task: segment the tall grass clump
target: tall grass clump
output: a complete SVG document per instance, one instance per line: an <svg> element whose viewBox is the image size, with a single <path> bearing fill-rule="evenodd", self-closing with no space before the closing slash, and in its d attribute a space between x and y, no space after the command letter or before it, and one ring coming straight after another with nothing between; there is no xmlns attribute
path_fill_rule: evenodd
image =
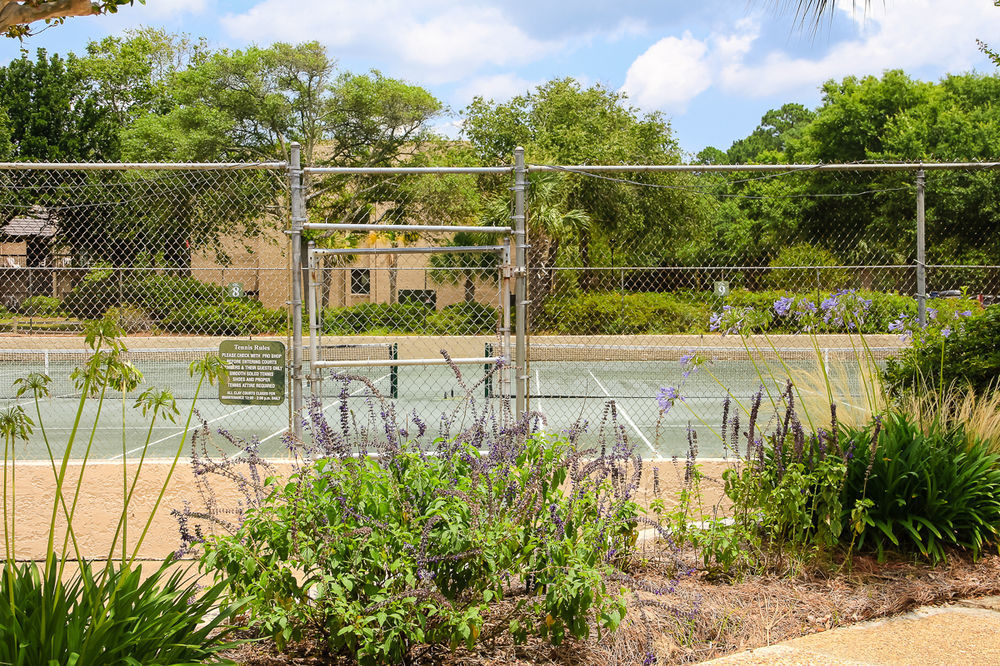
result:
<svg viewBox="0 0 1000 666"><path fill-rule="evenodd" d="M779 298L768 311L728 307L712 317L711 328L740 337L761 385L752 397L736 396L712 374L712 362L692 355L685 358L685 376L696 371L708 372L727 394L721 426L707 423L692 409L690 413L721 441L733 464L724 474L726 496L732 505L730 522L713 517L691 537L706 559L727 570L771 568L818 557L849 556L854 552L917 554L937 563L947 558L949 549L962 549L976 557L1000 541L1000 459L998 455L998 403L968 388L932 391L902 400L888 386L881 364L860 333L870 302L854 292L842 292L816 306L807 301ZM790 368L765 332L773 317L796 318L817 357L812 373ZM905 332L938 345L983 319L969 312L934 322L927 330ZM833 363L824 355L817 332L829 321L842 328L853 354ZM683 385L660 390L661 414L684 405ZM938 366L939 388L947 371Z"/></svg>
<svg viewBox="0 0 1000 666"><path fill-rule="evenodd" d="M296 466L289 479L263 478L255 443L238 443L239 458L195 457L196 474L234 479L243 491L243 511L227 511L215 504L177 512L188 548L200 548L203 569L227 579L231 596L249 598L252 623L281 647L306 636L324 649L324 658L344 657L365 664L433 661L459 646L471 649L538 636L555 644L615 630L624 619L630 596L639 588L663 598L673 590L674 581L655 586L643 585L631 575L639 529L650 522L635 503L643 462L616 422L616 405L609 403L595 429L596 445L584 446L580 435L590 427L582 423L561 434L544 433L544 419L536 413L515 420L507 400L477 403L483 380L470 386L452 366L466 399L431 426L414 413L402 418L367 378L334 375L340 396L334 406L313 403L306 421L307 443L288 441ZM348 398L362 390L366 394L352 410ZM200 450L206 454L208 430L202 429ZM234 474L240 463L249 463L248 473ZM683 567L670 560L675 579Z"/></svg>
<svg viewBox="0 0 1000 666"><path fill-rule="evenodd" d="M123 358L126 349L119 326L110 318L88 323L84 338L92 354L72 375L79 397L77 411L59 456L46 429L42 401L49 396L50 376L35 372L15 382L17 397L30 397L35 418L19 404L0 413L0 433L4 442L4 563L0 586L0 663L19 664L174 664L210 659L224 646L226 631L216 632L237 607L218 607L224 589L221 583L203 591L182 572L169 572L170 562L149 573L135 560L177 465L194 413L194 405L205 382L213 383L224 369L215 356L192 364L191 373L198 378L198 385L172 465L137 538L128 542L128 516L154 427L159 419L174 420L179 412L168 389L149 388L138 395L134 407L151 419L142 454L132 478L122 455L122 509L106 555L84 553L73 522L83 502L83 477L91 455L100 416L106 405L109 391L120 391L123 397L140 389L142 374ZM47 524L45 559L17 564L17 535L25 532L18 524L16 488L17 447L26 443L36 427L46 450L53 479L51 509L46 517L32 516L31 530ZM79 461L75 484L66 480L71 459ZM89 402L95 411L92 423L83 417Z"/></svg>

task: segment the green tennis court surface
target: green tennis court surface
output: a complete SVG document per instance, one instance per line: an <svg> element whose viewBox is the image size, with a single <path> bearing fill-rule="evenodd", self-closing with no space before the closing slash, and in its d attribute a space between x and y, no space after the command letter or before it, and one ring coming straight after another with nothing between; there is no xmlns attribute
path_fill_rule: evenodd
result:
<svg viewBox="0 0 1000 666"><path fill-rule="evenodd" d="M682 456L687 449L689 424L697 431L700 455L710 457L725 455L721 442L703 422L719 429L726 388L746 405L760 386L759 373L776 373L770 387L784 383L784 370L807 374L817 367L814 351L801 349L765 354L751 361L744 352L709 348L696 350L707 362L686 377L679 358L692 350L678 347L597 347L590 345L538 345L532 347L530 408L545 415L547 430L562 431L585 421L594 440L608 400L615 400L620 425L644 457ZM180 440L197 382L187 374L191 360L214 350L206 349L139 350L128 357L144 374L145 384L171 388L181 412L175 424L160 418L150 433L148 419L132 408L136 395L122 396L108 391L96 423L98 400L87 398L73 456L81 458L93 431L92 459L140 456L148 432L150 443L147 456L171 457L179 446L190 446ZM433 428L443 414L462 413L465 390L447 366L402 366L395 371L385 366L353 369L344 374L364 375L371 384L355 381L347 385L348 403L358 422L365 422L369 413L380 414L369 385L388 397L395 391L395 411L402 425L414 412ZM34 402L27 396L16 398L11 387L13 380L30 372L44 372L52 377L51 394L40 403L46 433L56 456L62 454L81 400L69 375L87 357L80 352L0 350L0 405L21 404L36 422ZM198 415L192 425L208 424L216 444L226 451L234 451L219 430L244 440L258 439L264 456L285 456L283 438L289 425L289 400L278 406L224 405L218 399L218 387L205 385L197 403ZM501 387L494 381L485 383L483 366L462 366L463 380L478 405L499 403ZM858 362L852 358L839 364L848 388L848 401L865 402ZM331 422L337 422L341 384L330 378L323 380L324 410ZM28 442L16 452L20 459L42 459L48 456L38 427ZM662 417L656 399L659 388L677 385L683 397ZM359 351L342 345L340 351L324 352L325 359L337 354L358 356ZM368 349L365 354L386 354L386 350ZM825 350L846 357L850 350Z"/></svg>

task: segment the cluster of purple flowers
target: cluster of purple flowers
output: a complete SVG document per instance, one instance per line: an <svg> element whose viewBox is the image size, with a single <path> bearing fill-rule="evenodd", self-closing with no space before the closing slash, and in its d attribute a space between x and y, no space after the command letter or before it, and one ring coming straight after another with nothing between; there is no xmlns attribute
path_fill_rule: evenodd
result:
<svg viewBox="0 0 1000 666"><path fill-rule="evenodd" d="M819 308L822 313L824 323L838 328L845 327L849 330L856 330L864 323L865 317L872 305L872 300L864 298L854 290L842 290L821 301Z"/></svg>
<svg viewBox="0 0 1000 666"><path fill-rule="evenodd" d="M939 311L934 308L926 308L927 322L926 326L921 326L916 316L901 311L895 320L890 323L888 327L889 332L898 334L901 340L910 340L915 333L931 327L932 323L941 324L940 333L943 338L949 338L954 331L955 321L959 327L964 319L973 316L973 310L955 311L950 321L938 321Z"/></svg>

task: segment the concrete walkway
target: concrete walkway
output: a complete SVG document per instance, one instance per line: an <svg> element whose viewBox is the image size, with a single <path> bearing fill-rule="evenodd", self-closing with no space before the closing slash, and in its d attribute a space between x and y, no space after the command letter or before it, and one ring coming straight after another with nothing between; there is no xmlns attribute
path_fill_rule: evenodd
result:
<svg viewBox="0 0 1000 666"><path fill-rule="evenodd" d="M943 606L923 607L904 615L840 628L705 662L714 665L732 665L769 664L785 666L897 664L901 665L1000 664L1000 596L968 600Z"/></svg>

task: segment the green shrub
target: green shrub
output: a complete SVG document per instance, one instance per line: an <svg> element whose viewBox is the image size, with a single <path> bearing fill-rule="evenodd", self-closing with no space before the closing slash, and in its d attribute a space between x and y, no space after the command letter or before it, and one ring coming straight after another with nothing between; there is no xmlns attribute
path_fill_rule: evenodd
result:
<svg viewBox="0 0 1000 666"><path fill-rule="evenodd" d="M31 317L57 317L61 315L61 302L58 298L46 296L33 296L23 300L17 310L22 314Z"/></svg>
<svg viewBox="0 0 1000 666"><path fill-rule="evenodd" d="M598 335L657 333L664 334L698 332L703 330L708 311L707 304L692 303L682 297L669 293L586 292L567 296L560 296L546 300L533 327L536 331L557 334Z"/></svg>
<svg viewBox="0 0 1000 666"><path fill-rule="evenodd" d="M1000 379L1000 306L994 305L985 309L982 316L975 316L977 310L969 310L974 316L956 318L938 313L939 326L948 325L949 335L944 335L945 328L938 328L927 334L916 336L911 347L905 349L899 359L890 359L884 373L885 384L895 396L907 391L946 390L954 386L960 389L969 386L979 393L997 390Z"/></svg>
<svg viewBox="0 0 1000 666"><path fill-rule="evenodd" d="M363 303L343 308L327 308L323 314L323 332L329 335L345 335L364 334L379 331L419 332L424 330L426 316L433 310L420 303L399 303L395 304L377 303Z"/></svg>
<svg viewBox="0 0 1000 666"><path fill-rule="evenodd" d="M148 331L153 327L153 323L149 316L139 307L130 305L121 305L123 306L109 308L105 315L105 317L116 322L121 329L128 335Z"/></svg>
<svg viewBox="0 0 1000 666"><path fill-rule="evenodd" d="M835 255L826 249L806 243L783 247L769 264L772 269L768 272L765 281L771 289L794 290L808 289L814 287L820 290L835 291L845 288L851 283L852 271L842 268L816 268L820 267L837 267L842 265ZM782 267L803 267L801 268L780 268Z"/></svg>
<svg viewBox="0 0 1000 666"><path fill-rule="evenodd" d="M841 436L857 446L850 459L841 500L845 510L843 519L855 524L857 549L876 549L880 556L887 550L917 551L935 561L946 560L945 547L961 547L978 556L986 546L996 544L1000 533L1000 458L979 442L970 440L961 429L946 431L932 424L927 435L907 416L893 414L887 417L878 434L877 446L872 453L870 443L875 425L860 429L844 429Z"/></svg>
<svg viewBox="0 0 1000 666"><path fill-rule="evenodd" d="M495 333L498 327L498 313L496 308L476 302L469 303L463 302L447 306L439 311L431 311L426 317L424 329L425 333L435 335L482 335Z"/></svg>
<svg viewBox="0 0 1000 666"><path fill-rule="evenodd" d="M625 613L621 587L613 585L616 559L631 551L636 537L637 507L628 497L613 499L610 479L592 479L584 470L571 480L576 488L570 497L559 488L568 479L570 447L561 440L535 436L499 455L482 456L472 444L446 443L434 457L417 450L397 451L381 458L337 456L309 464L287 482L270 481L273 491L232 536L210 537L204 545L203 568L228 575L234 597L249 598L252 621L277 640L279 647L309 631L319 633L330 652L350 657L364 664L409 663L420 645L474 647L487 624L493 632L509 632L518 642L535 633L559 644L566 636L587 637L591 624L614 630Z"/></svg>
<svg viewBox="0 0 1000 666"><path fill-rule="evenodd" d="M258 301L244 300L227 300L218 304L184 307L169 314L162 323L166 330L177 333L219 336L220 335L246 336L279 331L285 327L286 315L283 310L267 310Z"/></svg>
<svg viewBox="0 0 1000 666"><path fill-rule="evenodd" d="M796 422L783 436L773 432L752 446L743 466L725 471L725 493L732 500L737 521L745 529L759 534L771 547L795 549L803 553L839 547L878 552L880 559L886 551L918 552L934 561L944 561L947 547L961 547L978 556L988 544L996 544L1000 535L1000 459L984 443L968 438L962 429L947 430L932 422L925 431L907 415L891 413L883 421L877 420L863 427L839 427L836 438L824 430L807 436Z"/></svg>
<svg viewBox="0 0 1000 666"><path fill-rule="evenodd" d="M91 271L66 297L63 303L64 309L81 319L99 319L112 307L131 305L139 307L157 322L187 309L192 311L212 303L222 303L226 297L225 288L218 285L207 284L193 278L173 275L159 275L147 273L112 273L107 270Z"/></svg>

